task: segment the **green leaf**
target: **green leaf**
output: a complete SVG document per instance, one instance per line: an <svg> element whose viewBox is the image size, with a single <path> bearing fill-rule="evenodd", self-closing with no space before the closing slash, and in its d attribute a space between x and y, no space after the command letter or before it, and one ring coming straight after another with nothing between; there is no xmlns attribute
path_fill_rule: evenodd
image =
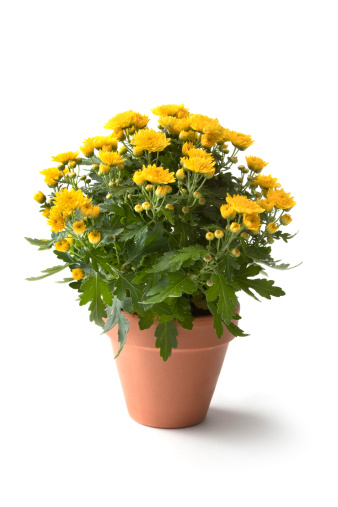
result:
<svg viewBox="0 0 338 507"><path fill-rule="evenodd" d="M48 246L54 242L54 240L48 240L34 239L26 237L23 239L25 239L31 244L35 246Z"/></svg>
<svg viewBox="0 0 338 507"><path fill-rule="evenodd" d="M106 312L105 303L111 306L113 298L111 291L107 282L101 278L96 271L92 276L88 278L82 283L81 288L82 292L80 296L80 307L90 302L89 308L90 314L90 321L94 321L99 326L103 328L104 324L102 319L106 317Z"/></svg>
<svg viewBox="0 0 338 507"><path fill-rule="evenodd" d="M156 340L155 344L156 348L160 348L160 355L165 362L171 355L173 348L177 348L178 343L177 338L178 333L174 321L167 322L159 323L156 328L155 333Z"/></svg>
<svg viewBox="0 0 338 507"><path fill-rule="evenodd" d="M72 258L67 252L63 252L55 250L53 252L59 260L61 260L69 264L75 264L75 262Z"/></svg>
<svg viewBox="0 0 338 507"><path fill-rule="evenodd" d="M113 328L117 323L118 327L118 339L120 346L118 352L114 358L115 359L118 357L122 349L126 342L127 335L129 328L129 322L127 318L123 314L121 311L124 303L123 301L119 301L117 297L113 297L112 306L107 306L106 313L109 316L103 329L102 334L107 332Z"/></svg>
<svg viewBox="0 0 338 507"><path fill-rule="evenodd" d="M143 292L141 288L133 283L132 281L135 275L133 274L125 274L119 273L119 277L116 281L115 287L116 291L116 295L119 300L122 300L129 296L132 300L133 306L139 314L144 314L144 307L141 301L143 296Z"/></svg>
<svg viewBox="0 0 338 507"><path fill-rule="evenodd" d="M186 329L192 330L193 326L193 322L194 318L191 312L191 305L186 297L182 296L177 298L168 298L168 306L170 307L171 311L176 318L180 326Z"/></svg>
<svg viewBox="0 0 338 507"><path fill-rule="evenodd" d="M233 315L237 307L238 303L234 288L230 285L224 275L217 273L219 274L212 275L211 279L214 285L208 288L205 294L208 302L218 300L218 311L220 314L224 323L230 323Z"/></svg>
<svg viewBox="0 0 338 507"><path fill-rule="evenodd" d="M142 330L150 328L153 324L155 320L155 318L152 311L151 310L147 312L144 315L139 318L139 329Z"/></svg>
<svg viewBox="0 0 338 507"><path fill-rule="evenodd" d="M214 302L208 301L207 303L211 313L212 313L213 317L213 326L216 332L216 334L219 339L223 336L224 330L221 315L218 313L216 304Z"/></svg>
<svg viewBox="0 0 338 507"><path fill-rule="evenodd" d="M196 285L187 275L180 272L175 273L170 273L163 278L158 285L152 288L147 294L147 296L153 296L143 301L146 304L158 303L163 301L169 297L181 297L183 292L191 294L195 291Z"/></svg>
<svg viewBox="0 0 338 507"><path fill-rule="evenodd" d="M265 279L250 279L250 277L256 276L262 269L260 266L252 265L246 267L242 266L241 269L234 277L233 285L239 290L242 290L255 299L260 301L252 291L253 290L261 296L271 300L271 296L279 297L285 295L284 291L280 288L274 285L274 281Z"/></svg>
<svg viewBox="0 0 338 507"><path fill-rule="evenodd" d="M291 264L286 264L284 263L278 264L277 261L258 261L259 263L267 266L273 269L282 270L290 270L295 268L301 265L303 263L301 262L294 266L289 265Z"/></svg>
<svg viewBox="0 0 338 507"><path fill-rule="evenodd" d="M135 266L139 265L144 255L159 251L167 245L167 239L164 235L164 230L162 225L156 224L154 228L139 236L138 236L136 241L132 243L128 251L128 262Z"/></svg>
<svg viewBox="0 0 338 507"><path fill-rule="evenodd" d="M248 334L244 333L245 332L232 322L228 324L225 324L229 332L235 337L240 336L240 337L249 336Z"/></svg>
<svg viewBox="0 0 338 507"><path fill-rule="evenodd" d="M54 267L48 268L40 272L45 273L47 273L37 277L31 277L26 279L26 280L31 281L35 281L40 280L47 277L57 273L68 267L68 264L63 264L65 265L59 265Z"/></svg>
<svg viewBox="0 0 338 507"><path fill-rule="evenodd" d="M178 251L170 251L165 253L159 260L155 266L147 271L152 272L162 272L166 270L176 271L180 269L184 261L191 259L195 261L203 257L208 254L208 251L203 247L199 245L192 246L186 247Z"/></svg>

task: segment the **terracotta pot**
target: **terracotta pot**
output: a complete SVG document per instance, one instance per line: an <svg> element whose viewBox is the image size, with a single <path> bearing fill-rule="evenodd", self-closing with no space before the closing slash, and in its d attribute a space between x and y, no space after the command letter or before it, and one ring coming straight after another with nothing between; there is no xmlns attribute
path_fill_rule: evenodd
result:
<svg viewBox="0 0 338 507"><path fill-rule="evenodd" d="M115 360L120 378L129 415L137 422L144 425L161 428L179 428L195 425L203 421L206 416L223 363L228 346L233 337L225 327L222 339L218 339L213 328L213 316L196 317L194 321L193 330L189 331L178 326L178 348L173 350L170 358L165 363L159 353L159 349L155 348L155 324L146 330L139 331L137 315L125 314L130 323L126 344L120 354ZM111 340L115 356L119 348L117 332L117 325L107 333Z"/></svg>

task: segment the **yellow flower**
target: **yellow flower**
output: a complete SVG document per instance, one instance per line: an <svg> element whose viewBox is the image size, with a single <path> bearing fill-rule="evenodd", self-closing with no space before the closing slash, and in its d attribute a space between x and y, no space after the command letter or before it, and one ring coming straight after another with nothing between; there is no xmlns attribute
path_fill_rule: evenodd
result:
<svg viewBox="0 0 338 507"><path fill-rule="evenodd" d="M146 115L141 115L141 114L136 112L132 120L133 126L137 129L145 128L150 120Z"/></svg>
<svg viewBox="0 0 338 507"><path fill-rule="evenodd" d="M176 178L179 180L183 180L185 177L185 173L183 169L182 168L176 171Z"/></svg>
<svg viewBox="0 0 338 507"><path fill-rule="evenodd" d="M120 141L124 140L126 136L125 135L123 129L119 128L115 128L117 129L114 129L113 133L117 140Z"/></svg>
<svg viewBox="0 0 338 507"><path fill-rule="evenodd" d="M126 160L125 158L121 158L120 154L119 154L115 152L105 152L101 150L100 149L98 156L103 163L103 164L107 165L111 167L116 166Z"/></svg>
<svg viewBox="0 0 338 507"><path fill-rule="evenodd" d="M138 204L134 206L134 210L139 213L140 213L144 210L143 209L142 205Z"/></svg>
<svg viewBox="0 0 338 507"><path fill-rule="evenodd" d="M68 251L70 247L70 243L65 239L61 239L63 240L58 241L54 244L55 250L62 252L64 252Z"/></svg>
<svg viewBox="0 0 338 507"><path fill-rule="evenodd" d="M86 214L94 218L98 216L100 212L100 207L98 206L91 206L90 209L87 210Z"/></svg>
<svg viewBox="0 0 338 507"><path fill-rule="evenodd" d="M185 142L182 147L182 154L186 156L189 156L189 151L194 148L194 144L191 142Z"/></svg>
<svg viewBox="0 0 338 507"><path fill-rule="evenodd" d="M203 134L201 138L201 143L204 148L210 148L216 144L217 142L217 137L212 134L206 133L207 134Z"/></svg>
<svg viewBox="0 0 338 507"><path fill-rule="evenodd" d="M142 206L144 210L148 210L151 209L151 203L147 201L143 203Z"/></svg>
<svg viewBox="0 0 338 507"><path fill-rule="evenodd" d="M261 174L260 173L254 181L253 179L253 183L260 186L265 189L273 188L277 188L281 186L279 182L278 183L278 178L274 178L270 175L266 176Z"/></svg>
<svg viewBox="0 0 338 507"><path fill-rule="evenodd" d="M188 169L191 171L203 174L210 179L214 175L215 171L214 164L215 166L215 161L211 161L204 157L195 156L188 158L181 158L181 161L186 169Z"/></svg>
<svg viewBox="0 0 338 507"><path fill-rule="evenodd" d="M63 175L62 171L55 167L51 167L53 168L44 169L43 171L40 171L40 174L44 175L45 177L44 181L48 186L53 187L57 185L59 180Z"/></svg>
<svg viewBox="0 0 338 507"><path fill-rule="evenodd" d="M272 234L277 231L278 227L274 222L271 222L266 225L266 231L270 234Z"/></svg>
<svg viewBox="0 0 338 507"><path fill-rule="evenodd" d="M124 146L121 146L119 150L119 153L122 157L127 151L127 147L123 145Z"/></svg>
<svg viewBox="0 0 338 507"><path fill-rule="evenodd" d="M82 192L80 189L75 191L73 187L69 190L65 188L59 192L56 192L56 196L53 201L54 206L56 206L62 213L66 215L78 208L82 207L88 200L86 196Z"/></svg>
<svg viewBox="0 0 338 507"><path fill-rule="evenodd" d="M175 182L175 175L173 172L169 172L169 169L165 169L162 167L157 167L155 163L152 165L144 166L141 172L144 178L151 183L156 184L166 184ZM142 175L138 175L139 178ZM135 178L135 173L134 176Z"/></svg>
<svg viewBox="0 0 338 507"><path fill-rule="evenodd" d="M207 116L199 114L191 115L190 120L191 127L192 129L204 134L209 134L214 137L218 141L228 141L226 134L226 129L220 125L218 119L212 119Z"/></svg>
<svg viewBox="0 0 338 507"><path fill-rule="evenodd" d="M235 222L234 222L230 225L230 229L233 233L237 233L241 228L241 225L239 223Z"/></svg>
<svg viewBox="0 0 338 507"><path fill-rule="evenodd" d="M70 234L68 234L67 239L66 237L67 241L71 244L70 245L74 244L74 239L72 235Z"/></svg>
<svg viewBox="0 0 338 507"><path fill-rule="evenodd" d="M74 268L76 269L72 269L72 276L74 280L80 280L84 278L85 274L85 273L82 269L78 268Z"/></svg>
<svg viewBox="0 0 338 507"><path fill-rule="evenodd" d="M135 172L132 179L137 185L141 185L145 183L147 181L146 174L144 170L139 170Z"/></svg>
<svg viewBox="0 0 338 507"><path fill-rule="evenodd" d="M150 129L146 129L144 130L139 130L134 136L132 140L131 144L142 150L146 150L150 152L162 151L170 144L170 140L166 137L165 133L159 132L154 131L156 130Z"/></svg>
<svg viewBox="0 0 338 507"><path fill-rule="evenodd" d="M266 212L270 212L273 208L274 207L274 203L269 201L268 199L257 199L256 202L259 206L263 208Z"/></svg>
<svg viewBox="0 0 338 507"><path fill-rule="evenodd" d="M95 244L99 243L99 242L101 239L101 233L97 231L92 231L88 233L88 236L87 236L90 243Z"/></svg>
<svg viewBox="0 0 338 507"><path fill-rule="evenodd" d="M253 156L247 156L249 157L245 157L247 162L248 168L252 170L257 173L259 173L265 167L270 163L264 161L260 158Z"/></svg>
<svg viewBox="0 0 338 507"><path fill-rule="evenodd" d="M81 213L84 215L85 215L89 214L93 206L92 205L90 201L89 200L83 204L80 209Z"/></svg>
<svg viewBox="0 0 338 507"><path fill-rule="evenodd" d="M48 219L47 224L51 226L51 230L55 232L59 232L63 230L65 227L65 221L63 216L59 209L54 206L50 209L50 213Z"/></svg>
<svg viewBox="0 0 338 507"><path fill-rule="evenodd" d="M42 215L46 218L48 218L50 214L50 209L51 208L47 207L42 211Z"/></svg>
<svg viewBox="0 0 338 507"><path fill-rule="evenodd" d="M226 131L227 139L223 139L226 141L230 141L233 145L234 146L240 150L243 151L253 144L254 142L251 137L250 135L246 135L242 133L237 133L239 132L228 130L230 129L225 129Z"/></svg>
<svg viewBox="0 0 338 507"><path fill-rule="evenodd" d="M105 164L101 163L99 167L99 175L106 175L110 173L110 166Z"/></svg>
<svg viewBox="0 0 338 507"><path fill-rule="evenodd" d="M236 216L236 212L230 204L225 204L220 207L221 214L223 218L228 219L228 218L231 219L235 217Z"/></svg>
<svg viewBox="0 0 338 507"><path fill-rule="evenodd" d="M120 113L116 115L112 118L105 124L104 128L109 129L115 130L116 129L123 129L128 128L133 125L133 120L136 113L132 110L128 110L128 111L121 113Z"/></svg>
<svg viewBox="0 0 338 507"><path fill-rule="evenodd" d="M290 193L287 193L282 189L279 190L269 189L267 193L267 197L269 201L273 202L276 207L280 209L290 209L296 205L293 198Z"/></svg>
<svg viewBox="0 0 338 507"><path fill-rule="evenodd" d="M161 197L164 197L167 193L171 193L172 191L172 187L169 185L159 185L159 187L158 185L155 192L156 194L157 195Z"/></svg>
<svg viewBox="0 0 338 507"><path fill-rule="evenodd" d="M70 151L68 152L62 153L57 155L57 156L52 157L52 161L61 163L66 165L69 161L74 161L79 154L79 151L74 152Z"/></svg>
<svg viewBox="0 0 338 507"><path fill-rule="evenodd" d="M189 112L184 106L184 104L179 105L173 104L167 104L169 105L165 105L159 106L151 110L152 113L157 116L172 116L178 118L184 118L188 117L190 113Z"/></svg>
<svg viewBox="0 0 338 507"><path fill-rule="evenodd" d="M211 163L215 163L215 161L212 155L204 150L205 149L198 149L193 146L194 147L190 147L187 149L188 153L188 157L192 158L192 157L196 158L196 157L204 159L210 162ZM190 143L185 143L188 144L192 144Z"/></svg>
<svg viewBox="0 0 338 507"><path fill-rule="evenodd" d="M170 116L161 116L158 120L159 125L163 127L163 128L167 128L168 126L168 131L172 134L178 136L179 136L181 132L187 130L190 126L190 122L189 118L186 118L180 119Z"/></svg>
<svg viewBox="0 0 338 507"><path fill-rule="evenodd" d="M181 131L179 135L180 140L185 141L196 141L198 140L200 135L199 133L192 130L188 130L190 131Z"/></svg>
<svg viewBox="0 0 338 507"><path fill-rule="evenodd" d="M85 140L83 145L80 148L81 151L85 157L90 158L94 155L94 149L95 147L91 139L86 139L88 140Z"/></svg>
<svg viewBox="0 0 338 507"><path fill-rule="evenodd" d="M230 204L234 210L238 213L245 214L261 213L265 210L255 202L250 200L246 196L240 195L236 195L230 196L230 194L227 194L226 200L228 204Z"/></svg>
<svg viewBox="0 0 338 507"><path fill-rule="evenodd" d="M165 208L172 211L174 210L174 206L171 204L167 204L166 203Z"/></svg>
<svg viewBox="0 0 338 507"><path fill-rule="evenodd" d="M84 221L76 221L72 226L74 233L79 235L83 233L85 231L86 227L86 225Z"/></svg>
<svg viewBox="0 0 338 507"><path fill-rule="evenodd" d="M221 230L217 229L215 232L215 237L218 239L222 238L224 236L224 232Z"/></svg>
<svg viewBox="0 0 338 507"><path fill-rule="evenodd" d="M214 233L209 231L209 232L206 233L205 237L208 241L212 241L215 237L215 234Z"/></svg>
<svg viewBox="0 0 338 507"><path fill-rule="evenodd" d="M39 191L35 193L33 198L39 203L41 204L45 202L46 198L46 196L40 191Z"/></svg>
<svg viewBox="0 0 338 507"><path fill-rule="evenodd" d="M283 214L280 218L281 223L284 225L289 225L292 221L292 217L288 214Z"/></svg>
<svg viewBox="0 0 338 507"><path fill-rule="evenodd" d="M259 230L261 226L260 218L258 214L243 214L243 224L245 228L254 232L259 232Z"/></svg>

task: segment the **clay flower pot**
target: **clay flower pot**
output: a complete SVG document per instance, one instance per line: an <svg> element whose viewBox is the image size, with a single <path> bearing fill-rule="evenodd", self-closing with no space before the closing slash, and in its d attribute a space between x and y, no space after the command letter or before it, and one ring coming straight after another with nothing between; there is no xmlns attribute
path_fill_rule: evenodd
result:
<svg viewBox="0 0 338 507"><path fill-rule="evenodd" d="M130 323L126 344L120 354L116 359L116 363L129 415L137 422L144 425L161 428L179 428L195 425L203 421L206 416L217 382L228 346L233 337L225 327L223 338L218 339L213 328L213 316L205 316L195 318L192 331L178 327L178 348L173 350L170 358L165 363L160 356L159 349L155 348L155 324L146 330L139 331L137 315L125 314ZM117 325L107 333L111 340L115 356L119 348L117 332Z"/></svg>

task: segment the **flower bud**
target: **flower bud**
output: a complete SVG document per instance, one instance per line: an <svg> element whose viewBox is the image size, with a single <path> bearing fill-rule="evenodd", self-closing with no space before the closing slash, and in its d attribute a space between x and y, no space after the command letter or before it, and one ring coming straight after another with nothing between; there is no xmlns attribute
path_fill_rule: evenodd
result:
<svg viewBox="0 0 338 507"><path fill-rule="evenodd" d="M92 231L88 233L88 236L87 236L90 243L95 244L99 243L101 239L101 233L97 231Z"/></svg>
<svg viewBox="0 0 338 507"><path fill-rule="evenodd" d="M269 222L271 223L268 223L266 227L266 231L270 234L272 234L276 232L278 228L278 226L273 222Z"/></svg>
<svg viewBox="0 0 338 507"><path fill-rule="evenodd" d="M72 276L74 280L80 280L84 278L85 274L84 270L83 270L79 268L76 268L72 270Z"/></svg>
<svg viewBox="0 0 338 507"><path fill-rule="evenodd" d="M133 153L135 157L140 157L144 154L143 153L144 150L140 148L135 146L134 148L133 146Z"/></svg>
<svg viewBox="0 0 338 507"><path fill-rule="evenodd" d="M287 225L291 223L292 219L290 215L288 214L283 214L280 219L280 220L283 225Z"/></svg>
<svg viewBox="0 0 338 507"><path fill-rule="evenodd" d="M234 156L230 157L228 157L228 160L232 163L236 163L238 162L238 158Z"/></svg>
<svg viewBox="0 0 338 507"><path fill-rule="evenodd" d="M138 204L134 206L134 210L139 213L140 213L144 210L143 209L142 205Z"/></svg>
<svg viewBox="0 0 338 507"><path fill-rule="evenodd" d="M197 191L196 190L193 194L194 197L197 198L201 198L202 196L203 195L199 192Z"/></svg>
<svg viewBox="0 0 338 507"><path fill-rule="evenodd" d="M114 180L110 180L108 184L111 188L112 187L116 186L116 182Z"/></svg>
<svg viewBox="0 0 338 507"><path fill-rule="evenodd" d="M61 171L63 171L65 169L65 165L64 164L60 164L56 167Z"/></svg>
<svg viewBox="0 0 338 507"><path fill-rule="evenodd" d="M93 163L91 169L94 171L98 171L99 169L99 165L95 163L94 165Z"/></svg>
<svg viewBox="0 0 338 507"><path fill-rule="evenodd" d="M241 227L242 226L238 223L236 222L232 222L230 226L230 230L234 233L236 233L240 231Z"/></svg>
<svg viewBox="0 0 338 507"><path fill-rule="evenodd" d="M238 165L238 170L243 171L245 170L245 166L243 165Z"/></svg>
<svg viewBox="0 0 338 507"><path fill-rule="evenodd" d="M204 205L206 203L206 199L204 198L200 198L198 202L199 202L200 205Z"/></svg>
<svg viewBox="0 0 338 507"><path fill-rule="evenodd" d="M109 165L108 165L101 163L99 167L99 174L102 175L106 175L110 173L110 169Z"/></svg>
<svg viewBox="0 0 338 507"><path fill-rule="evenodd" d="M133 194L129 194L127 195L128 199L132 199L133 198Z"/></svg>
<svg viewBox="0 0 338 507"><path fill-rule="evenodd" d="M215 237L215 234L214 233L209 231L209 232L206 233L205 237L208 241L212 241Z"/></svg>
<svg viewBox="0 0 338 507"><path fill-rule="evenodd" d="M33 199L34 197L34 200L41 204L45 202L46 200L46 196L42 193L44 192L39 191L35 193Z"/></svg>
<svg viewBox="0 0 338 507"><path fill-rule="evenodd" d="M202 259L206 262L210 262L212 260L212 256L209 254L208 254Z"/></svg>
<svg viewBox="0 0 338 507"><path fill-rule="evenodd" d="M210 287L214 285L214 284L211 280L207 280L206 284Z"/></svg>
<svg viewBox="0 0 338 507"><path fill-rule="evenodd" d="M232 256L237 258L238 257L241 255L240 251L238 249L234 248L233 250L232 248L231 254Z"/></svg>
<svg viewBox="0 0 338 507"><path fill-rule="evenodd" d="M86 178L85 183L89 184L91 181L91 179L90 178Z"/></svg>
<svg viewBox="0 0 338 507"><path fill-rule="evenodd" d="M215 233L215 237L218 239L222 238L224 236L224 232L221 230L216 230Z"/></svg>
<svg viewBox="0 0 338 507"><path fill-rule="evenodd" d="M145 190L149 191L153 189L153 185L152 184L148 184L145 186Z"/></svg>
<svg viewBox="0 0 338 507"><path fill-rule="evenodd" d="M123 180L124 179L118 178L115 180L116 184L121 184Z"/></svg>
<svg viewBox="0 0 338 507"><path fill-rule="evenodd" d="M142 204L142 208L145 210L149 210L151 207L151 203L149 202L145 202Z"/></svg>
<svg viewBox="0 0 338 507"><path fill-rule="evenodd" d="M113 197L112 196L109 192L106 196L106 199L109 200Z"/></svg>
<svg viewBox="0 0 338 507"><path fill-rule="evenodd" d="M189 211L189 207L185 206L182 208L182 212L186 214L189 213L190 209Z"/></svg>
<svg viewBox="0 0 338 507"><path fill-rule="evenodd" d="M167 204L166 203L165 208L172 211L174 210L174 206L171 204Z"/></svg>
<svg viewBox="0 0 338 507"><path fill-rule="evenodd" d="M184 188L183 188L180 190L182 194L186 194L187 192L188 191Z"/></svg>
<svg viewBox="0 0 338 507"><path fill-rule="evenodd" d="M87 176L86 175L82 175L80 178L81 182L82 181L86 180Z"/></svg>
<svg viewBox="0 0 338 507"><path fill-rule="evenodd" d="M69 172L68 175L69 178L73 178L76 177L76 173L74 172Z"/></svg>
<svg viewBox="0 0 338 507"><path fill-rule="evenodd" d="M244 231L241 233L241 237L245 239L248 239L250 237L248 233Z"/></svg>
<svg viewBox="0 0 338 507"><path fill-rule="evenodd" d="M68 166L70 169L74 169L76 166L76 162L75 160L71 160L68 162Z"/></svg>
<svg viewBox="0 0 338 507"><path fill-rule="evenodd" d="M176 171L176 178L179 180L183 180L185 178L185 174L184 169L180 169Z"/></svg>
<svg viewBox="0 0 338 507"><path fill-rule="evenodd" d="M127 151L126 145L125 147L124 145L120 147L119 151L118 151L120 155L124 155Z"/></svg>
<svg viewBox="0 0 338 507"><path fill-rule="evenodd" d="M267 239L268 243L273 244L274 243L274 239L270 236L268 236Z"/></svg>
<svg viewBox="0 0 338 507"><path fill-rule="evenodd" d="M119 164L116 166L118 170L122 171L124 168L124 164L122 163L120 164Z"/></svg>

